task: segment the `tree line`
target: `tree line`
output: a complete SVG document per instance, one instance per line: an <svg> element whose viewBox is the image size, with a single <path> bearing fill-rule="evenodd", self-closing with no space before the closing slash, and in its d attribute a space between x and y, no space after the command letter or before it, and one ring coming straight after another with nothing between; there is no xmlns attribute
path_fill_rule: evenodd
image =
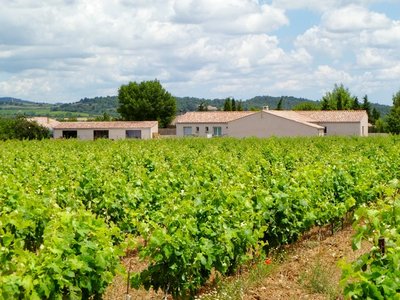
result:
<svg viewBox="0 0 400 300"><path fill-rule="evenodd" d="M132 81L127 85L122 85L119 90L118 94L119 106L117 110L125 120L158 120L161 127L168 126L176 114L176 99L162 87L159 81L155 80L138 83ZM319 102L314 103L308 102L300 103L293 108L295 110L365 110L368 115L369 122L374 125L377 132L388 132L396 134L400 134L400 91L393 95L393 106L386 117L382 118L379 112L370 102L366 94L363 98L361 103L356 96L351 95L350 91L341 84L335 84L333 90L326 93ZM239 111L244 110L242 101L238 101L230 97L225 99L222 110L227 111ZM203 101L197 107L197 111L204 111L208 109L207 103ZM284 102L285 98L281 97L275 109L280 110L284 109Z"/></svg>
<svg viewBox="0 0 400 300"><path fill-rule="evenodd" d="M30 121L23 116L19 116L12 118L0 118L0 140L18 139L21 140L27 139L28 140L39 139L43 139L50 138L51 134L48 128L46 128L33 121Z"/></svg>

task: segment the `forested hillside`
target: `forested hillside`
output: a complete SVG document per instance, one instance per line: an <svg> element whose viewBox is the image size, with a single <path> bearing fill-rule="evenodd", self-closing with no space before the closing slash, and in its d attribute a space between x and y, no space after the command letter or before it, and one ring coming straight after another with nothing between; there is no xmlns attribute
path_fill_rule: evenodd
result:
<svg viewBox="0 0 400 300"><path fill-rule="evenodd" d="M117 112L118 100L116 96L105 96L107 97L84 98L77 102L60 104L38 103L25 100L21 100L13 98L0 98L0 116L14 116L19 114L29 116L48 116L58 118L81 117L94 117L103 115L105 113L113 117L117 117L120 115ZM291 109L297 105L304 102L313 103L319 103L318 101L314 101L307 99L288 96L279 97L265 96L258 96L242 101L242 106L244 110L259 109L267 105L270 109L276 109L280 100L282 99L282 109ZM222 109L226 99L209 99L190 97L176 97L177 103L177 113L180 114L189 111L196 111L200 104L210 105ZM390 111L390 106L378 104L371 104L380 112L381 116L385 116ZM239 98L235 101L241 101Z"/></svg>

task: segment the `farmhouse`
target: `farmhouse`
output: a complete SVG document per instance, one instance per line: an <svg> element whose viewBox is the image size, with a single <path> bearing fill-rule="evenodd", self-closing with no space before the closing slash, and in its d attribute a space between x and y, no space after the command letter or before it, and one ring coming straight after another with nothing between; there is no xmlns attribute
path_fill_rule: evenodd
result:
<svg viewBox="0 0 400 300"><path fill-rule="evenodd" d="M111 139L115 140L120 139L150 139L158 133L158 121L113 121L111 122L61 122L53 127L53 132L54 138L77 138L85 140L94 140L100 138Z"/></svg>
<svg viewBox="0 0 400 300"><path fill-rule="evenodd" d="M56 120L48 117L32 117L27 120L35 122L40 125L47 128L52 131L54 126L59 125L57 124L61 123Z"/></svg>
<svg viewBox="0 0 400 300"><path fill-rule="evenodd" d="M263 110L255 112L253 111L229 112L222 111L212 112L189 112L181 116L176 119L177 136L217 136L248 137L252 136L259 137L282 136L313 136L336 135L345 135L368 136L368 118L365 111L291 111Z"/></svg>

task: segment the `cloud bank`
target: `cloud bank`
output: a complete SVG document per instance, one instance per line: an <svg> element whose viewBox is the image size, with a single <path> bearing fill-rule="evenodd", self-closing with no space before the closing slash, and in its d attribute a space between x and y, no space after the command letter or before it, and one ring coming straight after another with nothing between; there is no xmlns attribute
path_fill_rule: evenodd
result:
<svg viewBox="0 0 400 300"><path fill-rule="evenodd" d="M0 12L0 96L10 96L47 102L76 101L84 97L115 95L120 85L128 82L157 79L174 95L212 98L229 96L245 99L258 95L290 95L318 99L336 83L343 83L356 95L368 94L372 101L390 104L392 94L400 88L398 81L400 74L400 20L392 19L379 5L398 7L389 1L349 1L331 0L323 1L301 0L297 1L281 0L266 1L244 0L75 0L51 0L37 1L19 0L7 1L3 0ZM299 11L306 11L316 16L317 22L301 32L288 42L285 33L299 31L291 26Z"/></svg>

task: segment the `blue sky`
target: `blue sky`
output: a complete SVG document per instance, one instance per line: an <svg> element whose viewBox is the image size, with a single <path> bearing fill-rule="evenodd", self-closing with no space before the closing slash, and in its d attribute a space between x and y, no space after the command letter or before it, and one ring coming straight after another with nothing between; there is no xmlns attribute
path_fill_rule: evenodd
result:
<svg viewBox="0 0 400 300"><path fill-rule="evenodd" d="M73 102L85 97L116 95L119 87L129 82L158 79L166 89L176 96L189 96L205 98L226 98L247 99L258 95L293 96L318 100L336 84L343 83L352 94L361 98L367 93L371 102L391 104L392 97L400 88L400 1L396 0L264 0L45 0L41 1L21 0L0 0L0 95L46 102Z"/></svg>

